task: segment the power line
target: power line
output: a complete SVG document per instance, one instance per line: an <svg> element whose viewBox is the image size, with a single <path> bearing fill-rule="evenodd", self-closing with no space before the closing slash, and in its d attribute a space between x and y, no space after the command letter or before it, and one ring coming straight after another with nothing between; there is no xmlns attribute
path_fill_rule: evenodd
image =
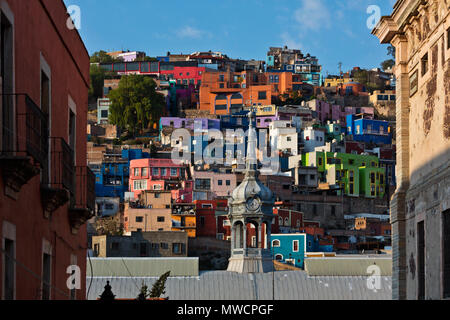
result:
<svg viewBox="0 0 450 320"><path fill-rule="evenodd" d="M60 289L55 286L52 285L43 279L38 275L27 267L22 263L13 257L8 254L4 249L0 249L5 256L12 260L30 274L44 284L54 289L60 293L60 294L65 296L69 298L70 299L71 298L70 295L69 295Z"/></svg>

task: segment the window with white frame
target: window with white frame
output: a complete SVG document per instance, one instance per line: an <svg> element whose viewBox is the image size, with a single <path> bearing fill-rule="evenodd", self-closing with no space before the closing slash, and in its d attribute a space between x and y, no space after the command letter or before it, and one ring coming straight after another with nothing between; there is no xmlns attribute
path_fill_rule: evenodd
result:
<svg viewBox="0 0 450 320"><path fill-rule="evenodd" d="M178 171L177 168L171 168L170 170L170 174L173 178L173 176L177 176L178 175Z"/></svg>
<svg viewBox="0 0 450 320"><path fill-rule="evenodd" d="M298 252L299 250L299 240L294 240L293 243L293 252Z"/></svg>
<svg viewBox="0 0 450 320"><path fill-rule="evenodd" d="M276 239L272 241L272 247L280 247L280 241Z"/></svg>
<svg viewBox="0 0 450 320"><path fill-rule="evenodd" d="M134 190L136 191L143 190L147 190L147 180L135 180L133 183Z"/></svg>

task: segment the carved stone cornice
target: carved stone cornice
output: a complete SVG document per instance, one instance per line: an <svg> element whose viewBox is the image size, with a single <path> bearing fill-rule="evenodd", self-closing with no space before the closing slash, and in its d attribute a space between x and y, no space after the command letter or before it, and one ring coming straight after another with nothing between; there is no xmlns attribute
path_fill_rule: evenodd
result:
<svg viewBox="0 0 450 320"><path fill-rule="evenodd" d="M76 235L78 232L81 226L84 224L94 216L94 213L89 210L90 209L84 208L80 209L76 208L70 208L69 211L69 221L71 228L72 234Z"/></svg>
<svg viewBox="0 0 450 320"><path fill-rule="evenodd" d="M7 194L15 193L19 193L23 185L29 182L33 177L37 176L40 172L39 167L33 164L31 158L27 157L9 157L5 158L0 158L0 166L2 169L2 173L5 187L12 191Z"/></svg>
<svg viewBox="0 0 450 320"><path fill-rule="evenodd" d="M41 200L44 210L44 218L50 218L51 214L59 208L68 202L70 198L68 190L62 189L58 189L50 188L46 186L41 186Z"/></svg>

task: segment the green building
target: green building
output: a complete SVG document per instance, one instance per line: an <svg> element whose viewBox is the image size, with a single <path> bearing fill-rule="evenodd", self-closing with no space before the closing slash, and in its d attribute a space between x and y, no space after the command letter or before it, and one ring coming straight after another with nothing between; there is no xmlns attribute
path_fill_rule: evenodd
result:
<svg viewBox="0 0 450 320"><path fill-rule="evenodd" d="M312 152L302 155L302 161L303 166L314 166L318 168L319 180L322 183L328 183L331 189L339 189L338 194L343 191L345 195L352 196L363 196L371 198L384 197L385 191L385 168L379 168L379 159L375 156L342 153L322 152Z"/></svg>

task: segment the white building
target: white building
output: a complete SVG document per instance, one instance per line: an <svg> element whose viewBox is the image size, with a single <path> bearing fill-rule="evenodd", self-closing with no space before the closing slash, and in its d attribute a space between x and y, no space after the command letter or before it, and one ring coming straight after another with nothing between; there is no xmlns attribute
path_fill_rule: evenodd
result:
<svg viewBox="0 0 450 320"><path fill-rule="evenodd" d="M313 152L318 147L324 146L325 144L325 132L322 130L316 129L312 127L308 127L303 131L302 136L302 141L304 145L304 151L305 153L309 152Z"/></svg>
<svg viewBox="0 0 450 320"><path fill-rule="evenodd" d="M269 128L270 134L270 143L272 150L278 150L284 152L290 153L292 155L298 155L298 135L297 128L293 126L291 121L283 121L279 120L271 123Z"/></svg>

